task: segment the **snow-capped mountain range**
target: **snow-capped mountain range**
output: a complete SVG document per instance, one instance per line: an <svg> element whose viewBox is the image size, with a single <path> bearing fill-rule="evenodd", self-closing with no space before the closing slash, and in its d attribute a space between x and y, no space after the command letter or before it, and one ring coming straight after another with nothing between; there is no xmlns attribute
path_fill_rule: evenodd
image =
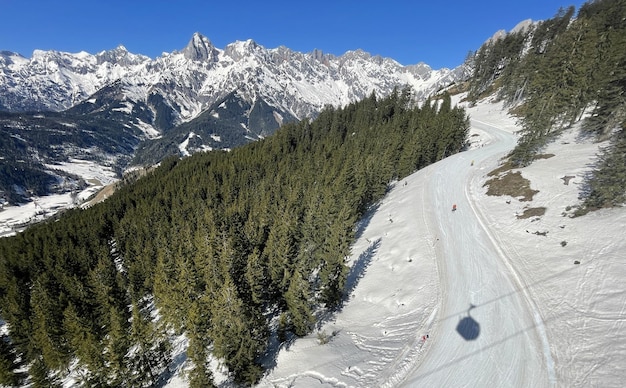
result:
<svg viewBox="0 0 626 388"><path fill-rule="evenodd" d="M13 52L0 51L0 107L1 137L11 138L12 150L0 150L17 161L26 159L36 166L67 161L71 158L108 161L121 170L132 164L151 164L172 153L185 155L202 150L232 148L271 134L283 123L313 117L326 106L343 106L371 95L386 96L396 88L410 87L418 100L469 76L469 66L465 63L456 68L434 70L424 63L404 66L392 59L371 55L361 50L349 51L339 57L317 51L306 53L297 52L283 46L269 50L251 40L234 42L219 50L203 35L196 32L183 50L163 54L155 59L129 52L122 46L95 54L35 50L29 59ZM48 152L51 144L37 140L51 137L43 134L49 126L63 138L55 137L54 152ZM26 192L32 189L19 182L3 183L0 179L0 191L12 190L14 183ZM38 135L24 135L24 129L35 128ZM77 133L81 139L81 144L72 143ZM3 158L0 162L10 164L12 158ZM104 134L97 129L106 126ZM34 148L38 152L25 152Z"/></svg>
<svg viewBox="0 0 626 388"><path fill-rule="evenodd" d="M271 105L290 114L299 119L313 115L326 105L340 106L367 96L373 91L384 96L395 88L407 85L415 88L418 99L465 76L466 68L434 70L424 63L404 67L392 59L373 56L361 50L350 51L338 57L317 51L305 54L282 47L267 49L251 40L234 42L222 50L217 48L203 35L195 33L184 50L165 53L155 59L130 53L122 46L95 54L35 50L30 59L6 51L0 53L0 110L15 112L36 111L62 111L84 102L101 89L118 82L119 100L130 104L149 103L150 95L159 94L174 115L173 125L189 121L211 105L236 89L250 99L263 98Z"/></svg>

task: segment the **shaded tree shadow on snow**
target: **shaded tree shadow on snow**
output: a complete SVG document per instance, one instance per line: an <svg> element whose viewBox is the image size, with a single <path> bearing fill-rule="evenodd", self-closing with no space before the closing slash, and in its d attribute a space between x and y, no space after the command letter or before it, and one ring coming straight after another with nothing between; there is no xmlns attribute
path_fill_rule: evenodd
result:
<svg viewBox="0 0 626 388"><path fill-rule="evenodd" d="M155 387L160 388L165 387L176 375L181 373L187 361L187 357L186 350L176 355L171 361L168 366L165 370L159 377L157 381L154 385Z"/></svg>
<svg viewBox="0 0 626 388"><path fill-rule="evenodd" d="M343 297L338 307L332 310L326 310L318 317L317 324L317 329L321 328L324 324L333 319L334 315L342 309L346 301L349 300L351 295L361 279L365 276L366 271L381 244L382 238L378 238L370 243L370 244L358 257L353 264L346 278L346 283L344 288Z"/></svg>
<svg viewBox="0 0 626 388"><path fill-rule="evenodd" d="M467 316L462 318L459 322L455 330L467 341L473 340L477 339L480 334L480 324L471 316L470 311L477 306L470 304L470 307L467 311Z"/></svg>
<svg viewBox="0 0 626 388"><path fill-rule="evenodd" d="M272 330L270 337L268 339L268 343L265 351L261 357L260 362L266 374L267 374L277 366L277 357L282 348L288 350L298 338L295 334L288 332L286 334L286 340L280 341L277 330ZM278 320L278 314L274 314Z"/></svg>
<svg viewBox="0 0 626 388"><path fill-rule="evenodd" d="M377 202L368 208L364 215L360 218L356 225L355 240L361 237L363 233L369 224L374 215L377 211L380 206L380 202Z"/></svg>
<svg viewBox="0 0 626 388"><path fill-rule="evenodd" d="M358 284L359 280L365 276L366 271L381 243L381 237L369 243L371 244L361 253L352 266L347 276L342 300L338 307L332 310L324 309L318 313L315 325L315 330L319 330L328 322L333 320L335 316L342 308ZM276 333L272 333L265 353L261 358L261 363L267 374L277 366L277 358L280 351L283 348L288 350L299 337L292 333L288 333L286 340L281 342ZM365 226L369 221L376 209L371 209L371 213L366 217ZM327 333L329 338L333 337L339 332Z"/></svg>
<svg viewBox="0 0 626 388"><path fill-rule="evenodd" d="M371 242L367 249L362 252L351 268L346 278L346 283L344 291L344 297L342 303L348 300L351 295L358 284L359 280L365 276L366 270L379 247L380 247L382 238L379 238Z"/></svg>

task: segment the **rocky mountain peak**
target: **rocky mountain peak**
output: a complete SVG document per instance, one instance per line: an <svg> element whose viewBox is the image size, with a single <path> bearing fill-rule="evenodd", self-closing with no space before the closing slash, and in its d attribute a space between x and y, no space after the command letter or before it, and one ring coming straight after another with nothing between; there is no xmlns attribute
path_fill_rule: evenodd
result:
<svg viewBox="0 0 626 388"><path fill-rule="evenodd" d="M145 104L141 130L145 132L164 130L191 120L233 90L239 90L253 102L259 96L278 111L285 112L297 119L314 116L325 105L341 106L368 96L373 92L380 96L385 96L397 87L411 86L416 92L416 98L422 98L456 80L464 72L452 72L448 69L434 70L424 64L404 66L393 60L359 50L349 51L339 57L316 49L306 54L291 50L283 45L269 50L251 39L233 42L222 49L215 48L209 39L195 32L184 49L152 59L145 56L131 53L123 46L93 55L84 52L75 54L53 51L36 50L31 59L3 53L0 57L0 108L15 112L42 110L62 111L85 102L84 112L97 112L104 100L111 100L108 105L116 114L137 112L137 104ZM105 88L115 91L115 97L110 92L94 95Z"/></svg>
<svg viewBox="0 0 626 388"><path fill-rule="evenodd" d="M247 56L252 56L257 51L263 47L259 46L253 39L249 39L244 41L237 41L233 43L227 45L224 51L225 54L230 57L236 61L238 61Z"/></svg>
<svg viewBox="0 0 626 388"><path fill-rule="evenodd" d="M497 41L503 38L509 34L509 33L514 34L512 33L524 32L535 23L531 19L527 19L518 23L512 30L508 32L503 29L497 31L484 43L492 43Z"/></svg>
<svg viewBox="0 0 626 388"><path fill-rule="evenodd" d="M96 60L98 65L105 63L117 64L123 66L127 67L131 66L136 65L145 61L149 60L149 58L145 56L141 55L133 54L128 51L125 46L121 45L112 50L102 51L96 55Z"/></svg>
<svg viewBox="0 0 626 388"><path fill-rule="evenodd" d="M196 31L189 42L182 52L185 58L195 61L209 61L213 62L217 60L217 57L219 53L217 49L213 46L209 39Z"/></svg>
<svg viewBox="0 0 626 388"><path fill-rule="evenodd" d="M424 62L420 62L420 63L413 65L411 65L406 67L408 71L418 76L422 79L426 80L431 76L432 72L432 68Z"/></svg>
<svg viewBox="0 0 626 388"><path fill-rule="evenodd" d="M9 69L16 63L22 64L28 62L28 59L19 54L8 51L0 51L0 66L4 66Z"/></svg>

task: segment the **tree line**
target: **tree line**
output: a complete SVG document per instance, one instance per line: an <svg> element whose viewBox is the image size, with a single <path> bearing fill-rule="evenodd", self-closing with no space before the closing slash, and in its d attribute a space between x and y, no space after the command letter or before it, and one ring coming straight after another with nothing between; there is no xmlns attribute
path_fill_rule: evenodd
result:
<svg viewBox="0 0 626 388"><path fill-rule="evenodd" d="M525 29L507 34L504 38L488 41L472 57L474 68L469 84L468 97L472 102L494 92L512 108L519 117L521 126L521 139L508 157L513 166L521 167L531 163L538 152L557 136L561 130L581 120L583 131L599 140L611 139L611 144L600 156L595 172L587 181L588 189L584 191L582 208L589 208L622 205L626 202L626 166L623 154L626 134L626 0L595 0L583 4L576 15L574 7L562 8L553 18L533 24Z"/></svg>
<svg viewBox="0 0 626 388"><path fill-rule="evenodd" d="M253 385L264 373L261 362L272 337L284 342L312 331L319 313L340 308L345 296L348 258L357 220L386 193L390 183L465 148L469 123L465 110L452 106L450 96L416 106L407 88L384 98L372 96L341 108L326 107L316 119L286 124L268 138L229 151L213 151L184 158L171 157L138 180L121 186L111 198L90 208L70 210L57 219L36 225L13 237L0 239L0 315L10 330L0 343L0 384L15 385L27 378L36 386L57 386L72 369L84 386L112 386L145 387L154 385L167 373L171 358L171 340L182 333L188 338L187 356L191 366L188 377L192 387L213 387L209 358L218 358L236 384Z"/></svg>

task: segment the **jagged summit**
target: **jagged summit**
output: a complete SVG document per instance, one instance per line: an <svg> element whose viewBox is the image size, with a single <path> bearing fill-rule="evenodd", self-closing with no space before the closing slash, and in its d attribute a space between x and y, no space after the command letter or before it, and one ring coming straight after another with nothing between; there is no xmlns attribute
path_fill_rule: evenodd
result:
<svg viewBox="0 0 626 388"><path fill-rule="evenodd" d="M74 158L93 160L97 163L112 163L119 171L131 165L150 165L171 154L187 155L210 149L229 149L269 136L282 124L316 116L326 106L340 107L375 94L383 98L397 88L411 87L416 99L421 99L467 76L467 65L451 71L447 69L433 70L425 64L403 66L394 60L357 49L336 57L317 49L307 53L297 52L284 46L268 49L251 39L230 43L223 49L215 47L208 38L195 32L184 49L153 58L129 52L123 45L94 54L36 50L30 59L8 52L0 52L0 111L10 112L0 118L10 145L18 139L28 139L28 148L4 148L0 138L0 154L6 158L17 149L12 161L26 161L52 177L56 173L47 167ZM19 182L10 183L4 190L18 195ZM49 138L58 139L54 153L50 153Z"/></svg>
<svg viewBox="0 0 626 388"><path fill-rule="evenodd" d="M147 56L130 53L124 45L118 45L115 49L103 51L95 55L98 65L106 63L116 64L127 67L136 65L144 62L150 60Z"/></svg>
<svg viewBox="0 0 626 388"><path fill-rule="evenodd" d="M532 19L527 19L518 23L511 31L511 33L522 32L524 32L535 23Z"/></svg>
<svg viewBox="0 0 626 388"><path fill-rule="evenodd" d="M197 32L193 34L191 39L187 45L182 51L184 57L191 60L200 61L216 61L219 53L217 49L213 46L209 39Z"/></svg>
<svg viewBox="0 0 626 388"><path fill-rule="evenodd" d="M511 33L511 34L519 32L523 32L535 23L531 19L527 19L520 22L512 29L508 32L503 29L496 31L490 38L486 40L485 44L486 43L494 42L505 37L507 34Z"/></svg>
<svg viewBox="0 0 626 388"><path fill-rule="evenodd" d="M237 90L237 104L247 109L237 109L238 119L230 119L229 128L247 136L246 141L254 140L254 134L266 137L286 121L315 117L325 106L344 106L372 95L386 96L396 88L411 87L417 99L422 99L465 76L467 70L433 70L425 64L403 66L394 60L357 49L336 57L316 49L309 53L296 52L284 46L268 49L251 39L230 43L223 49L216 48L207 37L196 31L182 50L164 54L154 59L129 52L123 45L94 55L84 52L74 54L65 52L36 50L30 59L8 53L0 54L0 110L12 112L43 111L66 111L70 114L85 115L115 121L132 131L141 140L168 139L167 133L197 119L204 112L213 108L219 117L205 118L214 127L224 125L225 112L214 107ZM234 140L230 143L210 144L211 148L226 148L241 142ZM203 138L212 138L208 131ZM229 137L223 132L222 139Z"/></svg>
<svg viewBox="0 0 626 388"><path fill-rule="evenodd" d="M328 55L317 49L309 53L300 53L283 46L269 50L251 39L230 43L223 49L216 48L207 37L196 31L183 49L152 59L146 56L130 53L123 45L94 55L83 52L76 54L54 51L36 50L32 58L28 59L4 53L0 65L0 107L9 111L65 110L79 103L89 100L91 95L106 87L110 88L113 81L124 80L118 86L118 99L132 105L142 102L160 101L154 116L169 117L164 128L188 121L233 90L243 89L251 96L260 96L273 105L299 118L313 115L325 105L339 106L369 96L373 91L382 96L392 91L394 87L412 86L418 96L424 96L454 80L456 75L447 69L435 70L421 66L403 66L392 59L374 56L360 49L349 51L340 56ZM159 128L153 121L148 126Z"/></svg>
<svg viewBox="0 0 626 388"><path fill-rule="evenodd" d="M248 39L244 41L236 41L227 45L224 50L225 55L229 56L236 61L239 61L246 57L254 56L254 53L263 48L252 39Z"/></svg>

